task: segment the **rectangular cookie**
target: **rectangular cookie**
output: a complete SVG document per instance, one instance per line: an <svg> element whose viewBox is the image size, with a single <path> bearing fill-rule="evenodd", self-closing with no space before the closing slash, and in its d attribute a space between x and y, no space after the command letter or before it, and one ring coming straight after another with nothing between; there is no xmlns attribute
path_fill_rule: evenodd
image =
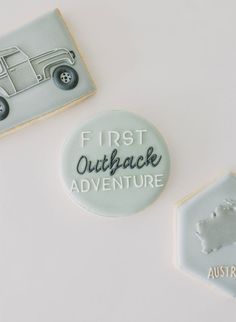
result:
<svg viewBox="0 0 236 322"><path fill-rule="evenodd" d="M0 39L0 136L13 130L33 120L55 112L89 96L95 92L95 85L91 77L75 43L65 24L58 8L11 33L5 36Z"/></svg>

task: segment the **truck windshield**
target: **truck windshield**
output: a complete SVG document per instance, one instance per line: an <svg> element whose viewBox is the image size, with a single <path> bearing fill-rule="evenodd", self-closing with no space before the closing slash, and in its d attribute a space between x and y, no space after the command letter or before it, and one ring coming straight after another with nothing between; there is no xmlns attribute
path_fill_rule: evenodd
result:
<svg viewBox="0 0 236 322"><path fill-rule="evenodd" d="M5 60L7 65L9 68L21 63L25 61L27 61L27 56L20 51L18 51L16 52L11 54L4 57Z"/></svg>

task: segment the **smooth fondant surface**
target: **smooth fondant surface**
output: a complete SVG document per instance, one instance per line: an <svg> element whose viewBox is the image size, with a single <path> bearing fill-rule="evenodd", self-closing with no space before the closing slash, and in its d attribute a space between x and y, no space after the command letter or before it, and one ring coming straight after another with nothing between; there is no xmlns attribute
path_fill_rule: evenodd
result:
<svg viewBox="0 0 236 322"><path fill-rule="evenodd" d="M141 210L154 201L159 195L165 186L169 175L170 162L167 147L162 137L155 127L147 121L140 117L124 111L113 111L106 112L96 117L84 125L80 126L66 142L63 150L62 163L62 175L67 189L72 198L83 207L92 212L109 216L115 216L131 214Z"/></svg>
<svg viewBox="0 0 236 322"><path fill-rule="evenodd" d="M212 184L198 193L189 198L177 208L177 259L179 267L183 270L191 273L201 278L211 285L219 287L228 293L234 296L236 295L236 278L235 269L236 261L235 257L236 251L236 245L233 243L235 239L235 212L232 205L229 205L229 200L235 200L236 196L236 176L230 173L221 177ZM227 203L222 201L227 200Z"/></svg>
<svg viewBox="0 0 236 322"><path fill-rule="evenodd" d="M5 67L5 71L3 75L9 74L3 78L0 83L10 96L5 98L9 104L10 110L9 115L4 120L0 121L0 134L17 126L51 112L53 112L66 105L89 95L94 92L95 86L91 78L73 39L67 28L59 11L55 10L26 25L0 39L0 59L4 59L9 68ZM63 54L63 50L67 52L73 51L75 55L72 67L75 69L79 76L79 83L73 90L63 90L56 86L52 78L53 67L48 75L44 76L44 68L51 63L55 63ZM15 55L11 48L22 51ZM55 49L56 53L48 54ZM9 57L5 56L9 52ZM16 91L17 95L12 95ZM58 57L54 56L58 53ZM0 96L4 96L1 92ZM46 78L45 82L43 78ZM9 67L14 66L14 68Z"/></svg>

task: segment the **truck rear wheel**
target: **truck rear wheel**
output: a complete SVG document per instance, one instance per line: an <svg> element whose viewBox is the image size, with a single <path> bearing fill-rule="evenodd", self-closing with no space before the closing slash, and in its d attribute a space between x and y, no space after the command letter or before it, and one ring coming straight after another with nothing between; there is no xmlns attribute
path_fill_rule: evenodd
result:
<svg viewBox="0 0 236 322"><path fill-rule="evenodd" d="M4 99L6 98L0 97L0 121L4 120L8 115L9 113L9 107L8 102Z"/></svg>
<svg viewBox="0 0 236 322"><path fill-rule="evenodd" d="M70 90L76 87L78 83L79 79L78 72L77 74L76 70L69 66L65 65L64 65L56 68L53 73L53 80L57 87L64 90Z"/></svg>

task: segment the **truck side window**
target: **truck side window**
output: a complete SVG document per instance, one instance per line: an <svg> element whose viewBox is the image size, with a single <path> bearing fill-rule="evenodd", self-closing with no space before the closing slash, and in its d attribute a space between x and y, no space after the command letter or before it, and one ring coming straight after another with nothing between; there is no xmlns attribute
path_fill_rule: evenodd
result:
<svg viewBox="0 0 236 322"><path fill-rule="evenodd" d="M3 72L3 68L1 60L0 62L0 74L4 73Z"/></svg>
<svg viewBox="0 0 236 322"><path fill-rule="evenodd" d="M9 68L13 67L18 64L24 62L28 60L27 56L20 51L18 51L16 52L11 54L4 57L6 63Z"/></svg>

